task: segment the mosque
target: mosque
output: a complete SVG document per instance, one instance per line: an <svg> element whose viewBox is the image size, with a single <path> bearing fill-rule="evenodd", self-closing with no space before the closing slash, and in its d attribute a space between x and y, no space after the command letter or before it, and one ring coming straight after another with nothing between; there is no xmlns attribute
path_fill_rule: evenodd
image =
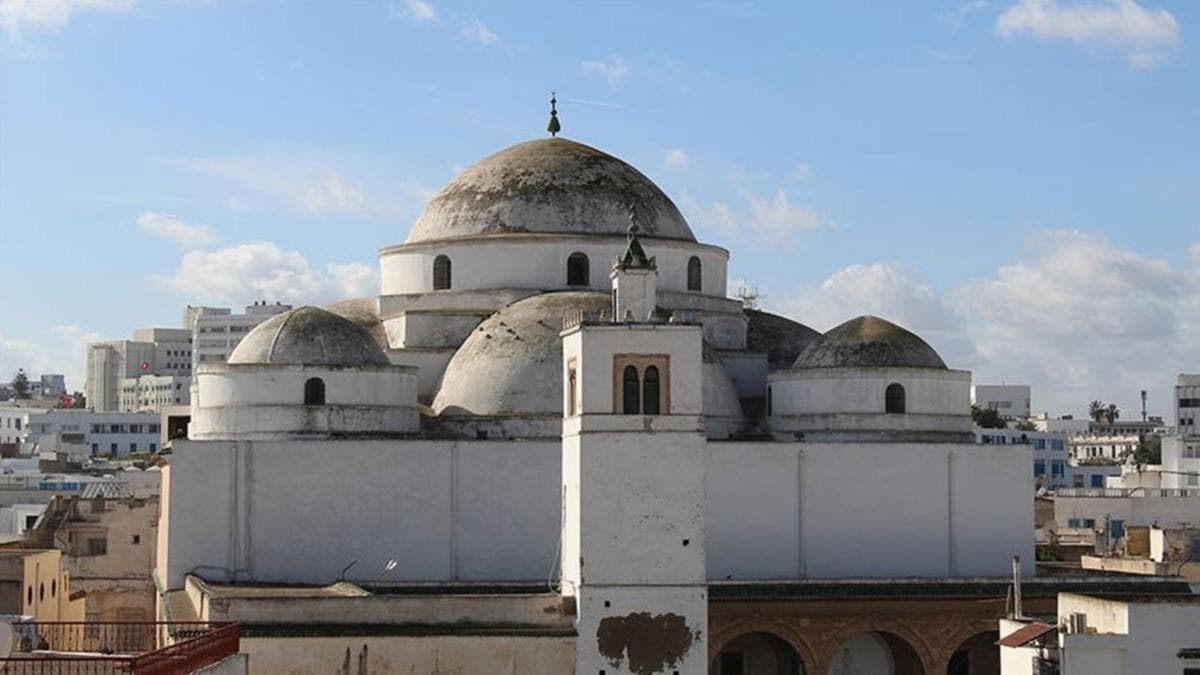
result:
<svg viewBox="0 0 1200 675"><path fill-rule="evenodd" d="M503 149L466 169L431 199L402 242L379 251L380 295L281 313L256 327L222 365L202 364L195 376L188 438L173 441L165 469L157 573L165 618L239 621L254 673L575 673L588 674L998 673L994 644L1016 555L1027 578L1033 576L1033 504L1029 448L975 444L969 414L970 372L951 369L921 337L880 317L857 317L824 333L726 297L729 250L700 242L670 198L639 170L601 150L561 137L553 116L550 136ZM1061 584L1043 593L1048 608ZM1037 603L1037 579L1025 593Z"/></svg>

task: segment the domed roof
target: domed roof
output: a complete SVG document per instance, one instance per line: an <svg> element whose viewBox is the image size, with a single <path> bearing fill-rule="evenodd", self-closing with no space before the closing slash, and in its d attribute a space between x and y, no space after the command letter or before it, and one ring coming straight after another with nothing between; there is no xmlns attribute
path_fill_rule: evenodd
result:
<svg viewBox="0 0 1200 675"><path fill-rule="evenodd" d="M806 346L821 337L821 333L805 325L784 317L759 310L747 309L745 313L748 320L747 333L747 350L754 352L763 352L767 354L768 368L772 370L788 369Z"/></svg>
<svg viewBox="0 0 1200 675"><path fill-rule="evenodd" d="M555 292L536 295L506 306L483 321L469 336L448 363L432 407L437 414L458 415L500 416L522 414L561 414L562 347L560 333L564 316L577 310L596 314L610 308L609 294L593 292Z"/></svg>
<svg viewBox="0 0 1200 675"><path fill-rule="evenodd" d="M230 355L227 362L232 365L254 364L356 366L384 366L390 363L385 353L366 330L347 319L325 310L309 306L304 306L272 317L258 325L244 337Z"/></svg>
<svg viewBox="0 0 1200 675"><path fill-rule="evenodd" d="M437 415L510 417L538 415L562 416L562 345L560 334L563 316L581 310L590 316L610 309L611 297L607 293L570 291L538 294L506 306L482 322L465 341L448 363L432 407ZM706 346L704 353L704 415L740 418L742 413L732 381L712 350Z"/></svg>
<svg viewBox="0 0 1200 675"><path fill-rule="evenodd" d="M893 367L948 369L946 364L931 346L915 334L893 323L878 317L868 315L853 319L831 329L804 349L793 364L793 368L854 367L868 368Z"/></svg>
<svg viewBox="0 0 1200 675"><path fill-rule="evenodd" d="M467 168L430 200L408 234L406 243L411 243L505 233L550 233L624 236L629 225L631 206L643 236L695 241L694 235L677 207L650 179L622 160L583 144L558 137L525 142L502 150Z"/></svg>

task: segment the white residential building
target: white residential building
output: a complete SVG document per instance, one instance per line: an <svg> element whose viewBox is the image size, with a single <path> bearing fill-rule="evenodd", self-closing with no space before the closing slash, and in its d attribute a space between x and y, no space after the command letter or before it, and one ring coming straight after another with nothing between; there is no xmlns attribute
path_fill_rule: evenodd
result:
<svg viewBox="0 0 1200 675"><path fill-rule="evenodd" d="M1141 439L1137 434L1110 435L1089 434L1074 435L1070 439L1070 449L1071 457L1079 463L1100 460L1120 461L1137 449Z"/></svg>
<svg viewBox="0 0 1200 675"><path fill-rule="evenodd" d="M0 407L0 442L22 443L24 450L33 451L33 445L41 442L58 447L63 444L84 445L92 456L124 456L134 453L156 452L159 446L159 416L154 413L99 412L79 409L43 409Z"/></svg>
<svg viewBox="0 0 1200 675"><path fill-rule="evenodd" d="M1090 421L1086 419L1079 419L1069 416L1054 418L1043 412L1034 417L1030 420L1039 431L1050 432L1058 432L1070 434L1079 434L1088 432L1090 428Z"/></svg>
<svg viewBox="0 0 1200 675"><path fill-rule="evenodd" d="M184 325L190 327L193 332L192 364L194 368L202 363L224 363L237 344L248 332L264 320L282 312L290 310L292 306L279 303L270 304L264 300L245 307L244 314L233 314L229 308L203 307L187 306L184 316ZM186 397L182 403L187 403Z"/></svg>
<svg viewBox="0 0 1200 675"><path fill-rule="evenodd" d="M1068 451L1069 436L1065 433L1054 432L1025 431L1013 428L997 429L984 428L976 426L974 430L978 442L985 445L997 445L1030 446L1033 451L1033 475L1038 485L1052 488L1071 487L1071 471L1079 468L1070 465Z"/></svg>
<svg viewBox="0 0 1200 675"><path fill-rule="evenodd" d="M1025 419L1031 416L1031 391L1029 385L973 385L971 390L972 404L982 408L996 410L1002 417L1014 419Z"/></svg>
<svg viewBox="0 0 1200 675"><path fill-rule="evenodd" d="M177 405L185 405L189 402L191 378L186 376L162 375L145 375L134 378L126 378L121 381L121 389L120 412L160 412L165 407Z"/></svg>
<svg viewBox="0 0 1200 675"><path fill-rule="evenodd" d="M1167 436L1162 439L1162 485L1166 488L1187 488L1200 489L1200 436L1176 436Z"/></svg>
<svg viewBox="0 0 1200 675"><path fill-rule="evenodd" d="M1175 397L1177 433L1184 436L1193 435L1200 436L1200 374L1179 374L1177 381L1177 385L1175 389Z"/></svg>
<svg viewBox="0 0 1200 675"><path fill-rule="evenodd" d="M1026 620L1000 620L1001 675L1037 675L1041 673L1056 673L1060 675L1191 675L1200 672L1200 596L1160 598L1142 596L1135 599L1107 599L1072 593L1059 593L1057 603L1057 617L1054 623Z"/></svg>

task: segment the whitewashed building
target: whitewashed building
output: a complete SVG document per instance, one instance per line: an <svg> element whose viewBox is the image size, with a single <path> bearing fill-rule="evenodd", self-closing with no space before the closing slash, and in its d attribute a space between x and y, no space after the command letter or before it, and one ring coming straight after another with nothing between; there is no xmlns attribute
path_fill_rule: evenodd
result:
<svg viewBox="0 0 1200 675"><path fill-rule="evenodd" d="M56 447L64 445L84 445L92 456L114 456L121 457L131 454L156 452L159 448L159 415L152 413L95 412L81 409L43 409L0 407L0 442L21 443L25 451L33 451L36 444L43 443Z"/></svg>
<svg viewBox="0 0 1200 675"><path fill-rule="evenodd" d="M1057 620L1053 623L1025 619L1000 621L1002 675L1037 675L1050 672L1062 675L1107 675L1190 674L1200 670L1200 596L1166 598L1149 596L1120 599L1108 599L1073 593L1061 593L1058 598Z"/></svg>
<svg viewBox="0 0 1200 675"><path fill-rule="evenodd" d="M172 611L244 622L243 646L255 671L281 673L299 662L328 671L355 660L375 670L528 673L732 673L770 662L789 674L888 663L889 672L940 672L963 654L991 650L1013 555L1033 574L1032 448L977 443L970 419L970 373L950 368L921 337L876 316L854 318L822 335L789 319L749 309L726 297L727 250L699 242L674 204L645 176L615 157L574 141L552 138L514 145L469 167L431 200L402 243L380 250L381 295L277 314L250 331L223 364L197 364L188 439L173 439L164 474L157 573ZM289 637L305 633L303 654Z"/></svg>

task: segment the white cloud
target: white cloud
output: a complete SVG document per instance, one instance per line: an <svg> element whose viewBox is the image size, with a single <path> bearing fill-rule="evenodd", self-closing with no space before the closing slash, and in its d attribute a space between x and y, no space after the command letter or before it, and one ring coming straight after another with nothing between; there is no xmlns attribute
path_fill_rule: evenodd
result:
<svg viewBox="0 0 1200 675"><path fill-rule="evenodd" d="M332 173L327 175L318 183L309 187L305 194L304 203L307 211L314 215L330 215L342 214L360 217L368 214L365 192L361 186L347 183L341 176Z"/></svg>
<svg viewBox="0 0 1200 675"><path fill-rule="evenodd" d="M340 217L383 220L400 220L409 217L431 197L435 191L419 183L405 182L386 184L374 183L369 185L348 176L346 172L327 161L290 157L218 157L179 160L172 163L176 167L211 177L229 184L238 189L239 193L224 197L222 201L232 210L247 212L281 207L299 215L321 218Z"/></svg>
<svg viewBox="0 0 1200 675"><path fill-rule="evenodd" d="M1100 237L1071 230L1043 231L1029 241L1028 251L1018 260L941 295L912 272L888 264L854 265L839 271L818 286L799 289L773 303L781 311L822 330L857 315L872 313L894 321L925 337L952 367L972 369L976 382L1017 382L1031 384L1037 411L1083 414L1089 400L1115 401L1123 410L1134 411L1140 389L1149 390L1153 411L1170 416L1172 384L1176 374L1194 368L1194 355L1200 351L1200 274L1194 267L1176 268L1164 260L1148 258Z"/></svg>
<svg viewBox="0 0 1200 675"><path fill-rule="evenodd" d="M1198 262L1200 262L1200 243L1197 243L1189 248L1189 253L1192 258Z"/></svg>
<svg viewBox="0 0 1200 675"><path fill-rule="evenodd" d="M25 29L35 29L57 31L64 27L76 12L91 11L127 11L135 5L134 0L0 0L0 26L4 27L10 38L18 38Z"/></svg>
<svg viewBox="0 0 1200 675"><path fill-rule="evenodd" d="M285 251L274 243L261 241L241 244L213 251L192 251L184 254L175 273L163 280L195 302L238 305L247 304L259 298L270 298L296 304L320 304L355 296L371 295L378 292L378 278L372 269L360 263L329 264L323 272L315 269L304 255L296 251Z"/></svg>
<svg viewBox="0 0 1200 675"><path fill-rule="evenodd" d="M359 262L350 263L330 263L326 268L332 285L342 298L354 298L367 296L378 295L380 287L379 273L375 267Z"/></svg>
<svg viewBox="0 0 1200 675"><path fill-rule="evenodd" d="M805 180L812 177L814 173L813 169L807 164L803 162L796 162L794 166L793 175L798 180Z"/></svg>
<svg viewBox="0 0 1200 675"><path fill-rule="evenodd" d="M155 236L163 237L174 240L178 245L187 248L199 248L217 242L217 234L208 225L197 225L189 224L172 215L158 212L149 211L142 214L137 220L138 225L143 231Z"/></svg>
<svg viewBox="0 0 1200 675"><path fill-rule="evenodd" d="M500 37L477 18L472 18L462 22L460 29L463 36L470 41L486 46L500 45Z"/></svg>
<svg viewBox="0 0 1200 675"><path fill-rule="evenodd" d="M786 192L780 189L770 198L760 196L746 189L739 189L738 194L743 200L745 209L739 211L723 202L716 202L706 207L688 192L682 192L681 202L690 220L702 226L710 226L718 228L734 241L744 241L756 246L791 249L798 245L798 236L804 232L820 228L826 223L816 212L804 207L792 204Z"/></svg>
<svg viewBox="0 0 1200 675"><path fill-rule="evenodd" d="M615 85L621 82L626 76L628 72L628 68L623 58L618 55L614 55L608 61L594 60L589 60L583 61L580 65L581 70L585 73L598 75L605 79L609 85Z"/></svg>
<svg viewBox="0 0 1200 675"><path fill-rule="evenodd" d="M1168 53L1178 48L1181 42L1179 25L1174 16L1165 9L1148 10L1133 0L1096 0L1088 2L1065 3L1060 0L1021 0L998 15L995 26L996 32L1004 38L1025 35L1044 40L1061 40L1087 46L1105 46L1123 50L1128 63L1136 67L1151 67L1163 61Z"/></svg>
<svg viewBox="0 0 1200 675"><path fill-rule="evenodd" d="M405 0L401 2L397 0L391 0L388 5L388 17L403 17L418 23L425 23L435 21L438 15L434 6L424 0Z"/></svg>
<svg viewBox="0 0 1200 675"><path fill-rule="evenodd" d="M675 148L666 151L664 158L664 163L668 168L678 170L686 168L688 166L690 159L688 155L684 150Z"/></svg>

